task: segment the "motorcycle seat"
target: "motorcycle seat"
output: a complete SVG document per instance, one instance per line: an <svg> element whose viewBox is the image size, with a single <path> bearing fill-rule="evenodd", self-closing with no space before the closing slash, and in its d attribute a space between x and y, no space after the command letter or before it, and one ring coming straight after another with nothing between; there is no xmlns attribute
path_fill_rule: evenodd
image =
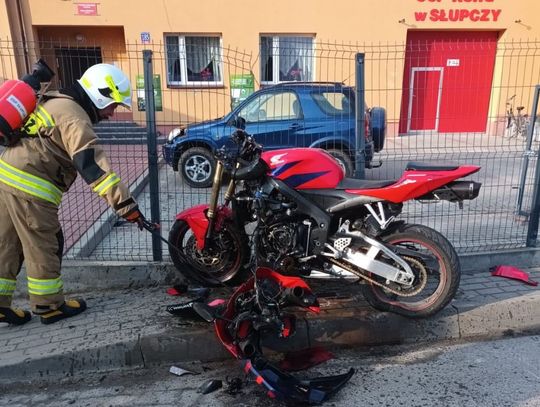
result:
<svg viewBox="0 0 540 407"><path fill-rule="evenodd" d="M406 167L406 170L427 171L450 171L455 170L460 166L455 164L437 164L417 162L409 162Z"/></svg>
<svg viewBox="0 0 540 407"><path fill-rule="evenodd" d="M337 190L360 189L373 189L382 188L390 185L395 183L395 180L369 180L350 178L344 178L336 187Z"/></svg>

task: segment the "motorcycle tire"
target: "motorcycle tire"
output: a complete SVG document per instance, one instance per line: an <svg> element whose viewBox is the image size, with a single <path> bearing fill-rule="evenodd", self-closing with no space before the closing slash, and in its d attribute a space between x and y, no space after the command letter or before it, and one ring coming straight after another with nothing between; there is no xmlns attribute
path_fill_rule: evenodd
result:
<svg viewBox="0 0 540 407"><path fill-rule="evenodd" d="M434 315L442 309L454 298L459 285L461 270L458 256L450 242L440 233L428 227L421 225L412 225L404 224L397 230L383 237L384 241L392 245L401 245L410 250L416 250L432 256L436 259L438 270L431 267L419 257L414 258L414 261L407 261L416 275L422 267L426 272L426 284L422 290L413 296L400 296L372 283L367 283L362 286L363 295L371 306L379 310L391 312L410 318L424 318ZM384 280L372 274L371 277L384 284ZM423 283L417 278L413 286Z"/></svg>
<svg viewBox="0 0 540 407"><path fill-rule="evenodd" d="M169 241L174 247L169 247L169 253L176 269L186 278L191 281L206 287L213 287L227 285L234 285L247 279L247 271L244 267L248 258L246 239L240 234L230 222L224 222L221 231L217 232L213 243L214 247L206 248L201 251L197 250L195 236L185 220L176 220L173 225L169 234Z"/></svg>

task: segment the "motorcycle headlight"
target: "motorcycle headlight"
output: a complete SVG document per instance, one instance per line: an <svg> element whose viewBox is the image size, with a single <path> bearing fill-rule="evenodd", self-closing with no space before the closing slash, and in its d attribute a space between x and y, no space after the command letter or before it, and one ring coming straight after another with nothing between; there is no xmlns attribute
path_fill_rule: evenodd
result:
<svg viewBox="0 0 540 407"><path fill-rule="evenodd" d="M184 129L178 128L173 128L169 133L167 138L168 142L172 142L173 139L179 136L184 134Z"/></svg>

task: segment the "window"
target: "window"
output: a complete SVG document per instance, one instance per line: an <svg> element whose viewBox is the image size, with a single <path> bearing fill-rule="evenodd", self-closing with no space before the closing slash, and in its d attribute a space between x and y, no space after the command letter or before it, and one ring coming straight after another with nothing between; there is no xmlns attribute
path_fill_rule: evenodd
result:
<svg viewBox="0 0 540 407"><path fill-rule="evenodd" d="M296 119L301 117L300 106L297 95L292 92L282 92L278 93L269 93L261 94L250 102L239 111L239 116L245 119L247 123L254 123L275 120L289 120Z"/></svg>
<svg viewBox="0 0 540 407"><path fill-rule="evenodd" d="M354 100L349 93L338 91L327 91L323 92L313 92L311 95L314 100L324 113L335 116L340 115L350 115L355 113Z"/></svg>
<svg viewBox="0 0 540 407"><path fill-rule="evenodd" d="M300 36L261 36L260 48L261 58L261 82L264 84L271 84L286 81L312 81L314 76L313 74L314 60L314 40L312 37Z"/></svg>
<svg viewBox="0 0 540 407"><path fill-rule="evenodd" d="M222 70L221 41L220 37L206 36L166 36L167 76L167 83L170 85L223 85Z"/></svg>

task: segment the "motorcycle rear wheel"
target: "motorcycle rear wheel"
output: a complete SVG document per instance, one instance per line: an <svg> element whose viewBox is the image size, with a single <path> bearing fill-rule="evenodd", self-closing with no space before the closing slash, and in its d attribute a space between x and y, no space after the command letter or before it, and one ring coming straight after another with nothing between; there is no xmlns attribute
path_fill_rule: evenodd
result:
<svg viewBox="0 0 540 407"><path fill-rule="evenodd" d="M424 318L434 315L442 309L452 300L456 293L459 285L461 269L458 256L450 242L440 233L428 227L421 225L410 225L404 224L396 231L384 237L383 240L391 245L400 246L431 256L436 260L436 264L428 264L419 257L415 257L409 264L417 276L413 286L419 286L425 282L425 287L415 295L411 296L404 295L400 296L372 283L362 284L362 291L369 304L378 310L391 312L411 318ZM371 273L372 278L383 284L386 282ZM423 274L426 281L422 281L422 275L420 268L428 272Z"/></svg>
<svg viewBox="0 0 540 407"><path fill-rule="evenodd" d="M244 280L245 275L244 265L247 257L247 246L244 239L231 223L225 222L220 231L216 232L211 247L207 247L201 251L197 250L195 237L188 223L182 220L176 220L173 225L169 234L169 241L176 249L169 247L169 252L174 265L179 272L189 280L207 287L214 287L224 285L233 285Z"/></svg>

